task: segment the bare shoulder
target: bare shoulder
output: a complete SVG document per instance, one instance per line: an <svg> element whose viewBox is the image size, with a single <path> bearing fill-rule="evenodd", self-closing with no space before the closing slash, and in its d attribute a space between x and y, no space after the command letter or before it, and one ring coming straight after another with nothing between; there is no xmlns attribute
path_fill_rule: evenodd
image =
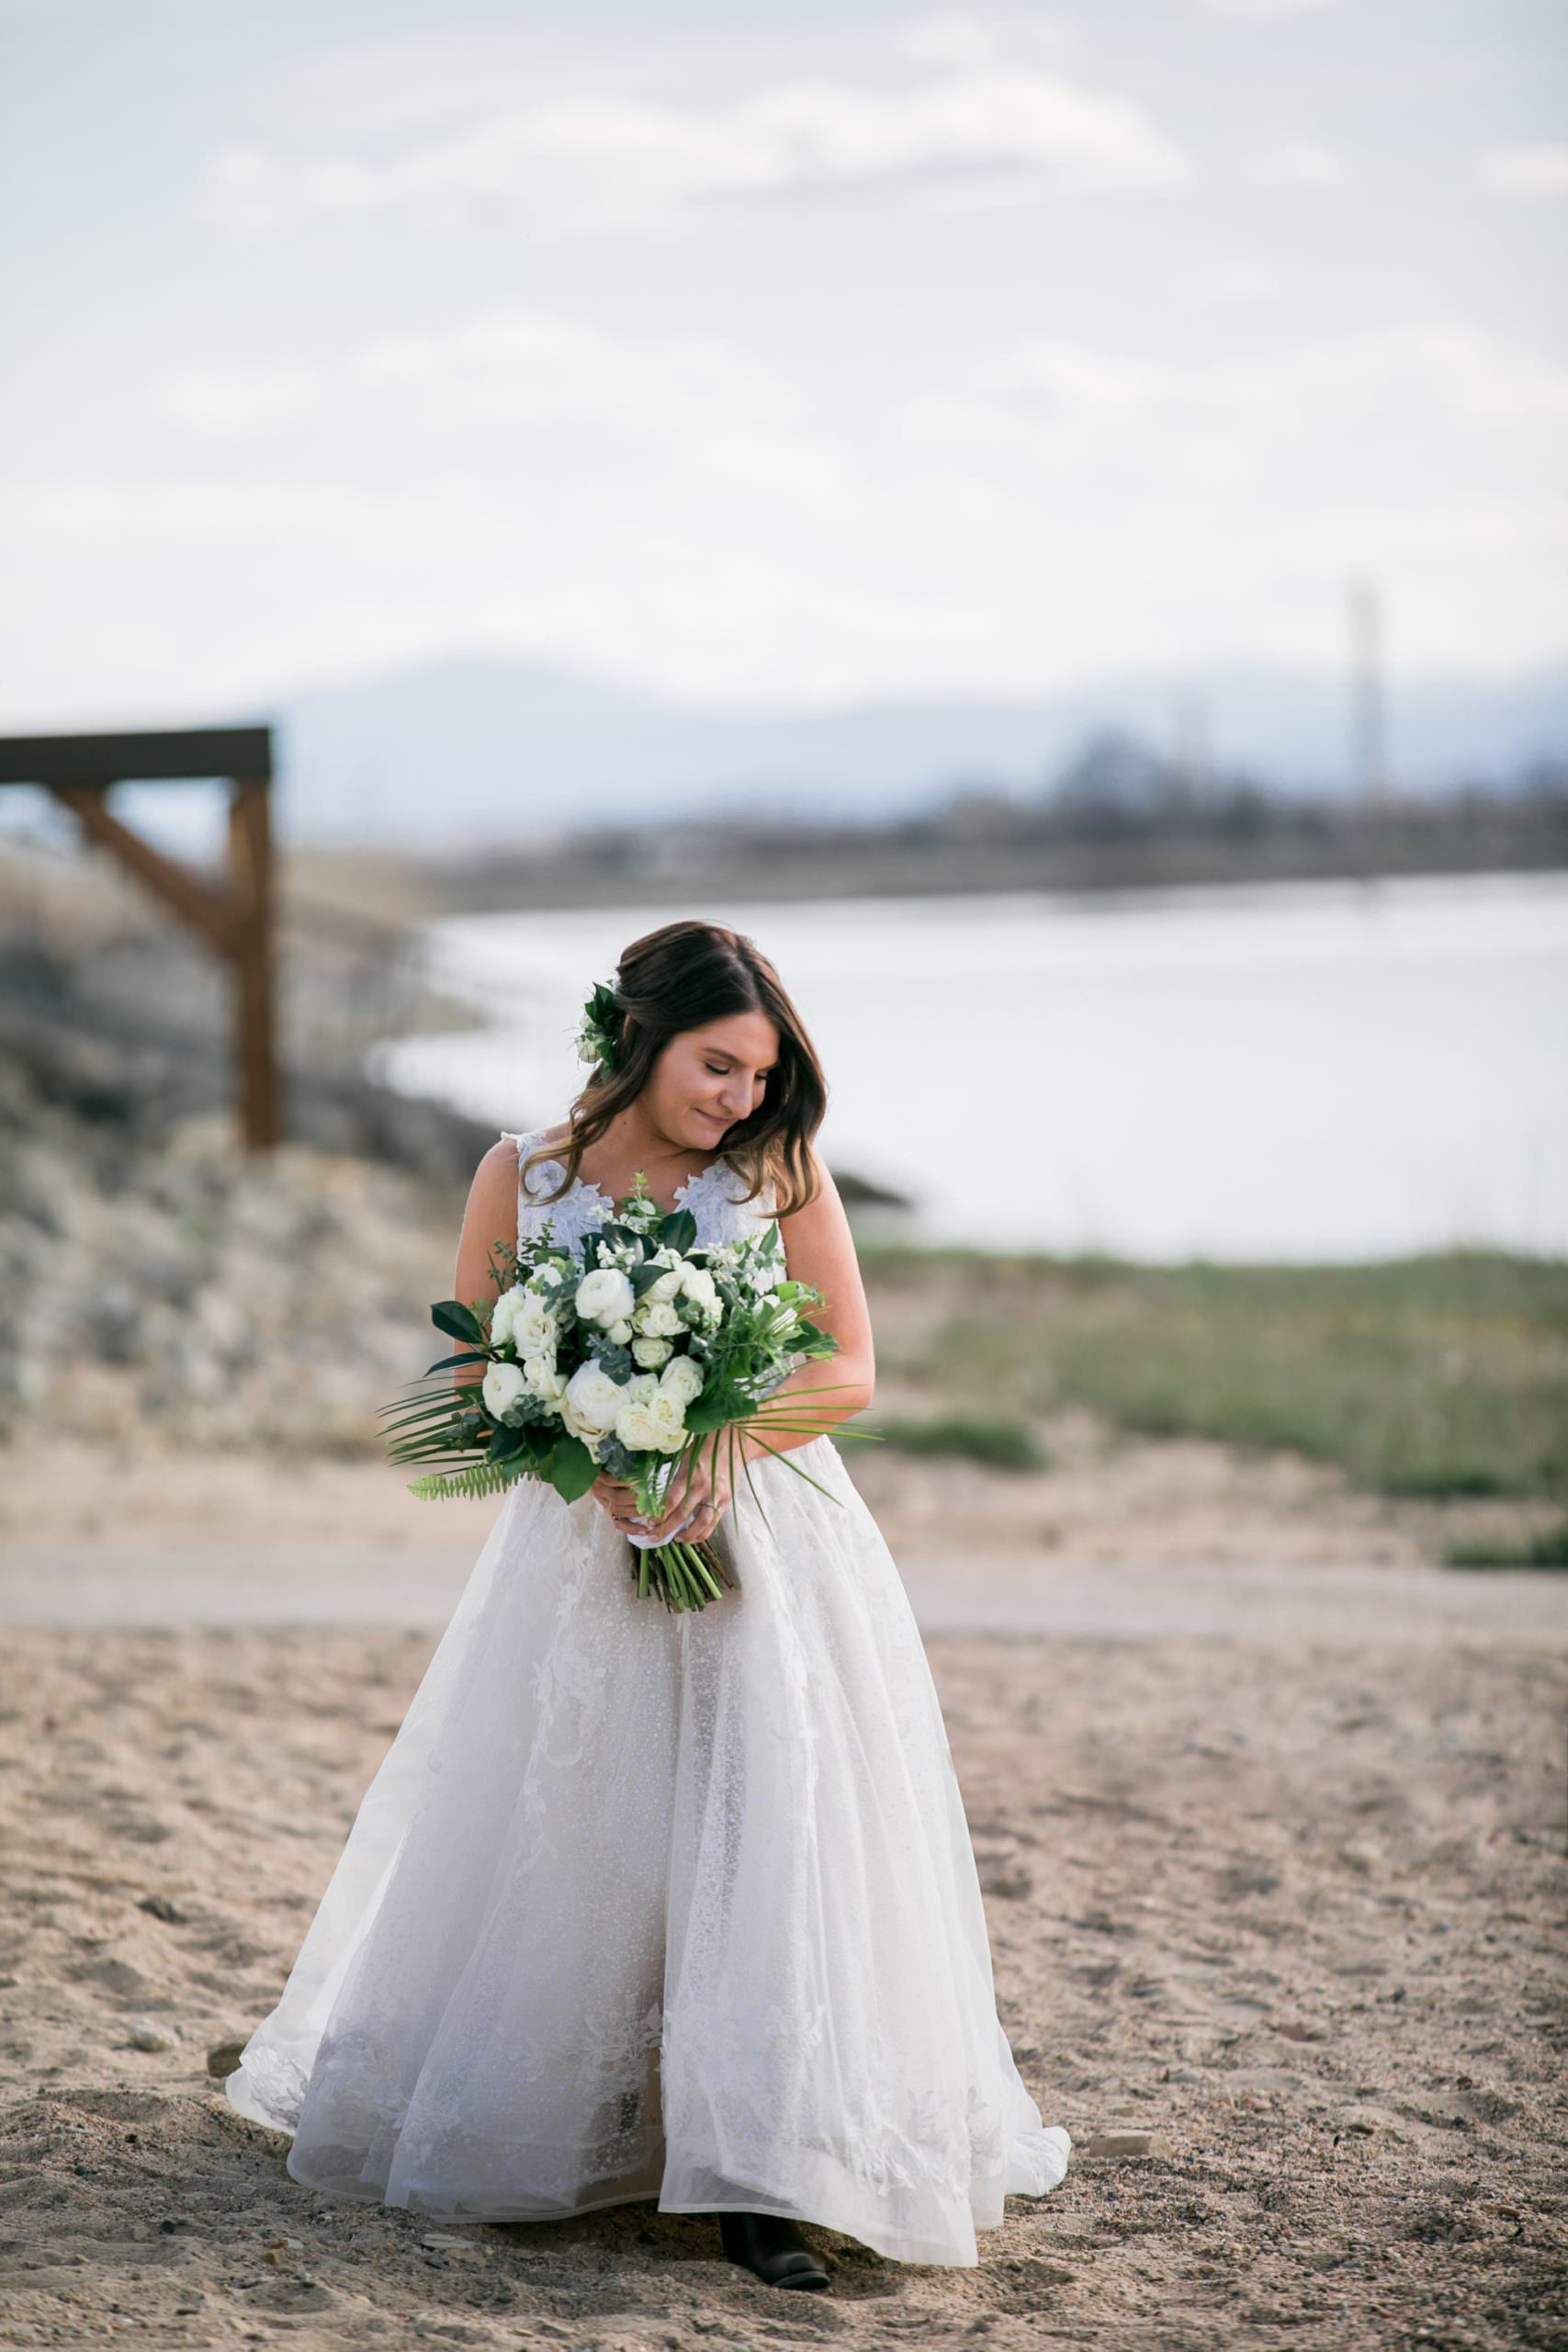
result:
<svg viewBox="0 0 1568 2352"><path fill-rule="evenodd" d="M779 1229L787 1248L796 1251L802 1247L853 1251L847 1212L830 1170L814 1146L807 1146L808 1162L818 1185L812 1200L779 1218Z"/></svg>
<svg viewBox="0 0 1568 2352"><path fill-rule="evenodd" d="M504 1174L515 1181L521 1164L522 1147L515 1135L502 1135L489 1148L479 1162L474 1180L476 1185L486 1179L494 1180Z"/></svg>
<svg viewBox="0 0 1568 2352"><path fill-rule="evenodd" d="M470 1301L493 1291L491 1253L515 1244L518 1229L519 1148L514 1136L503 1136L489 1148L478 1165L470 1185L458 1245L455 1296Z"/></svg>
<svg viewBox="0 0 1568 2352"><path fill-rule="evenodd" d="M486 1219L499 1207L512 1213L520 1182L520 1147L514 1136L502 1136L488 1148L477 1166L469 1189L469 1209Z"/></svg>

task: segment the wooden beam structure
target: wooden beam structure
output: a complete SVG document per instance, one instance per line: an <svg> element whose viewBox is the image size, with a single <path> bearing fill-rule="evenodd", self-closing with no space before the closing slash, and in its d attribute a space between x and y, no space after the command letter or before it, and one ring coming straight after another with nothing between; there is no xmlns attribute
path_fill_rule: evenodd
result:
<svg viewBox="0 0 1568 2352"><path fill-rule="evenodd" d="M138 732L0 738L0 785L42 787L74 814L85 838L107 851L230 967L232 1009L232 1052L243 1136L247 1149L263 1150L283 1140L276 1017L275 865L270 817L271 730L264 726ZM214 780L230 786L226 881L218 886L138 835L110 810L107 797L118 784L132 781L169 783Z"/></svg>

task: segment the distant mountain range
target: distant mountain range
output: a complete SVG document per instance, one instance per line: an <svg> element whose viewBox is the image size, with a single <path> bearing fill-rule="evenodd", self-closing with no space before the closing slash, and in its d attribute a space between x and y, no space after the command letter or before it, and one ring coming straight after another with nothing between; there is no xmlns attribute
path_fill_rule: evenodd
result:
<svg viewBox="0 0 1568 2352"><path fill-rule="evenodd" d="M479 658L429 662L354 684L282 695L272 710L229 716L269 718L279 729L279 832L296 842L466 849L513 841L526 831L572 832L590 823L754 810L874 820L933 807L958 786L992 785L1016 794L1041 794L1095 730L1119 727L1186 758L1196 742L1217 771L1245 770L1267 786L1339 796L1350 788L1351 750L1346 682L1339 676L1235 665L1196 679L1132 673L1016 703L996 698L883 701L807 714L770 716L715 712L531 662ZM1500 678L1451 673L1392 683L1388 695L1389 765L1394 787L1440 789L1467 780L1506 787L1531 761L1568 758L1568 662ZM167 796L136 795L152 821L168 814Z"/></svg>

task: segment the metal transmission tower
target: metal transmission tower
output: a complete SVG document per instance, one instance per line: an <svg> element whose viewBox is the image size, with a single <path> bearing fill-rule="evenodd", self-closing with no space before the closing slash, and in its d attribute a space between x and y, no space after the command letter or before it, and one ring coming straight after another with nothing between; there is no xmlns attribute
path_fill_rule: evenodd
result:
<svg viewBox="0 0 1568 2352"><path fill-rule="evenodd" d="M1373 582L1359 579L1349 584L1351 785L1362 804L1370 808L1382 806L1391 795L1387 761L1387 731L1382 596Z"/></svg>
<svg viewBox="0 0 1568 2352"><path fill-rule="evenodd" d="M1172 704L1172 799L1189 808L1207 797L1213 766L1208 698L1201 688L1190 687L1176 691Z"/></svg>

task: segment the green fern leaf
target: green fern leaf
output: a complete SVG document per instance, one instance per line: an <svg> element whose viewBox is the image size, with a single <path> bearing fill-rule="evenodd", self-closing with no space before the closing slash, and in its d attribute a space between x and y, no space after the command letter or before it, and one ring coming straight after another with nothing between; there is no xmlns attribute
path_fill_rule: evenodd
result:
<svg viewBox="0 0 1568 2352"><path fill-rule="evenodd" d="M423 1500L450 1497L479 1498L502 1492L522 1475L523 1465L515 1459L500 1463L480 1462L461 1472L451 1474L431 1474L410 1484L409 1492Z"/></svg>

